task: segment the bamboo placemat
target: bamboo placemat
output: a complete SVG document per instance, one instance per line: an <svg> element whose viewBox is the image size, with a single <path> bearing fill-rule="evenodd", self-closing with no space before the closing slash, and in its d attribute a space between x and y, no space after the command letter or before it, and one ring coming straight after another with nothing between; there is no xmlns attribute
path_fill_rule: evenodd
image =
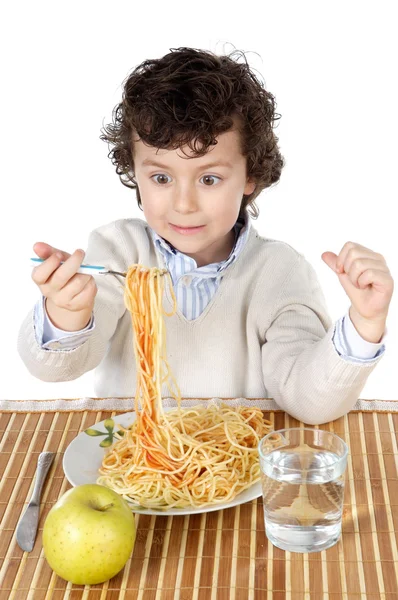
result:
<svg viewBox="0 0 398 600"><path fill-rule="evenodd" d="M47 564L42 550L42 531L45 518L56 500L71 487L63 474L62 461L65 450L78 433L94 423L115 415L115 411L2 413L0 420L0 600L55 600L88 598L92 600L288 600L392 600L398 598L398 501L397 440L398 414L362 412L351 413L320 428L335 432L347 442L350 448L345 493L342 537L334 547L320 553L302 554L289 553L272 546L265 537L262 498L227 510L188 516L176 517L136 515L137 537L134 550L124 569L107 583L93 586L71 585L56 575ZM32 553L24 553L15 542L15 528L32 492L38 454L43 451L57 452L43 491L38 535ZM263 412L276 428L304 426L282 411Z"/></svg>

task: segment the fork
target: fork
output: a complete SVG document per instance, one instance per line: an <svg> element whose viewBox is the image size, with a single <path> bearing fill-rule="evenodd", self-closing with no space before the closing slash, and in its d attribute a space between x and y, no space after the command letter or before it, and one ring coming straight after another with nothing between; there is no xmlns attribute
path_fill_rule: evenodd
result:
<svg viewBox="0 0 398 600"><path fill-rule="evenodd" d="M101 274L101 275L106 274L112 274L121 276L126 278L127 272L121 272L110 270L103 266L95 265L81 264L80 268L78 269L77 273L96 275ZM44 262L44 259L36 258L31 258L31 267L36 266ZM166 269L162 269L160 273L162 275L166 274L169 271ZM63 260L60 265L65 264Z"/></svg>

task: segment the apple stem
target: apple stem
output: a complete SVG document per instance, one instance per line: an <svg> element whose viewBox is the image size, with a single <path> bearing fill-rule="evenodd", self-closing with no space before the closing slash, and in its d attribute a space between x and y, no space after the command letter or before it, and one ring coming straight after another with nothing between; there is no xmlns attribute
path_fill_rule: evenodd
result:
<svg viewBox="0 0 398 600"><path fill-rule="evenodd" d="M98 507L97 509L101 511L105 511L109 509L109 508L113 506L113 502L111 503L110 503L102 507Z"/></svg>

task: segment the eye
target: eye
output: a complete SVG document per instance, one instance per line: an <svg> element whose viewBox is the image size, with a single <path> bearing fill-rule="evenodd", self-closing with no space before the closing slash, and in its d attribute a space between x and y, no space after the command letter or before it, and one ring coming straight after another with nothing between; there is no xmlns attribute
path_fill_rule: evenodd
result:
<svg viewBox="0 0 398 600"><path fill-rule="evenodd" d="M159 177L168 177L167 175L163 174L156 174L152 176L151 175L151 179ZM160 182L155 179L155 183L160 184L158 185L162 185L165 183L161 182ZM166 183L168 183L167 180Z"/></svg>
<svg viewBox="0 0 398 600"><path fill-rule="evenodd" d="M213 175L206 175L201 179L208 179L206 180L213 179L217 179L221 181L221 178ZM206 182L207 187L211 187L211 185L209 186Z"/></svg>

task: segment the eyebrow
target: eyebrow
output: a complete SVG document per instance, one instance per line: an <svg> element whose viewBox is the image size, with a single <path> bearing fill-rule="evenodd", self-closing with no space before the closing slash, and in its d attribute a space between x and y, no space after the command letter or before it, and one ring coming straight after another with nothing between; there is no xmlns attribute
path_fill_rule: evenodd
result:
<svg viewBox="0 0 398 600"><path fill-rule="evenodd" d="M204 165L199 166L196 170L202 170L210 168L219 167L224 167L228 168L233 169L233 165L229 162L220 160L212 163L208 163ZM156 161L149 159L145 159L142 163L142 167L149 166L153 166L167 170L171 168Z"/></svg>

